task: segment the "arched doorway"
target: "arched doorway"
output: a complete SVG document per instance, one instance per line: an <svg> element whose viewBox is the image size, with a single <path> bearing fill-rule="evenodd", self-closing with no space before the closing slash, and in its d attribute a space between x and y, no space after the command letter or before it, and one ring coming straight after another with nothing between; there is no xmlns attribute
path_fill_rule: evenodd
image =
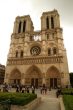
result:
<svg viewBox="0 0 73 110"><path fill-rule="evenodd" d="M34 86L37 88L37 87L42 85L42 76L41 72L39 68L35 66L31 66L27 71L25 75L25 85Z"/></svg>
<svg viewBox="0 0 73 110"><path fill-rule="evenodd" d="M46 82L47 86L51 87L52 88L56 88L61 85L61 81L60 74L59 70L54 66L53 66L49 68L46 74Z"/></svg>
<svg viewBox="0 0 73 110"><path fill-rule="evenodd" d="M18 69L15 69L11 72L10 77L10 84L20 84L21 82L21 74L19 70Z"/></svg>

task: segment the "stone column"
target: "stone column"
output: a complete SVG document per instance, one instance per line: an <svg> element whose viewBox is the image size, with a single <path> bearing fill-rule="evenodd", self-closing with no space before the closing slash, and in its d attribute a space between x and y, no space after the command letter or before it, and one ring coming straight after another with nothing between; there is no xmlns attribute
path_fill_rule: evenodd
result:
<svg viewBox="0 0 73 110"><path fill-rule="evenodd" d="M18 33L18 29L19 25L18 21L15 21L14 24L13 33Z"/></svg>
<svg viewBox="0 0 73 110"><path fill-rule="evenodd" d="M46 40L46 36L44 31L43 31L41 36L41 40L44 41Z"/></svg>
<svg viewBox="0 0 73 110"><path fill-rule="evenodd" d="M45 55L46 55L46 42L44 41L42 41L42 54Z"/></svg>
<svg viewBox="0 0 73 110"><path fill-rule="evenodd" d="M45 84L46 86L46 74L44 72L43 75L42 84Z"/></svg>
<svg viewBox="0 0 73 110"><path fill-rule="evenodd" d="M42 84L46 84L45 78L42 79Z"/></svg>
<svg viewBox="0 0 73 110"><path fill-rule="evenodd" d="M49 27L51 30L51 15L49 18Z"/></svg>
<svg viewBox="0 0 73 110"><path fill-rule="evenodd" d="M24 73L21 73L21 84L24 85L25 85Z"/></svg>
<svg viewBox="0 0 73 110"><path fill-rule="evenodd" d="M51 48L51 55L53 55L53 48Z"/></svg>
<svg viewBox="0 0 73 110"><path fill-rule="evenodd" d="M56 15L55 20L56 24L56 28L57 26L59 29L60 25L60 22L59 15Z"/></svg>
<svg viewBox="0 0 73 110"><path fill-rule="evenodd" d="M21 84L24 85L25 85L25 79L22 78L21 80Z"/></svg>
<svg viewBox="0 0 73 110"><path fill-rule="evenodd" d="M8 81L9 77L9 74L7 73L5 73L4 83L7 83L8 85L9 81L9 79Z"/></svg>
<svg viewBox="0 0 73 110"><path fill-rule="evenodd" d="M28 55L27 54L28 44L29 43L25 42L24 47L24 56Z"/></svg>
<svg viewBox="0 0 73 110"><path fill-rule="evenodd" d="M29 32L30 31L30 27L31 23L30 24L29 18L26 23L26 31Z"/></svg>
<svg viewBox="0 0 73 110"><path fill-rule="evenodd" d="M26 33L25 36L25 42L28 42L30 37L28 33Z"/></svg>

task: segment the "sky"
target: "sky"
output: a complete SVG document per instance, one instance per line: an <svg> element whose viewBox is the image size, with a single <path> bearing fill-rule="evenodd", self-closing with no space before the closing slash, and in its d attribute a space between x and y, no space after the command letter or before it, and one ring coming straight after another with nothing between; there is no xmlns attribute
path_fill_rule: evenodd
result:
<svg viewBox="0 0 73 110"><path fill-rule="evenodd" d="M68 63L69 68L69 72L73 72L73 0L0 0L0 63L4 65L6 65L8 52L9 50L11 39L11 35L13 31L14 22L16 17L17 16L30 15L33 22L34 28L36 30L40 30L41 28L40 24L41 24L40 18L43 12L55 10L53 9L57 9L59 14L60 14L60 24L63 29L63 33L64 45L66 49L67 53Z"/></svg>

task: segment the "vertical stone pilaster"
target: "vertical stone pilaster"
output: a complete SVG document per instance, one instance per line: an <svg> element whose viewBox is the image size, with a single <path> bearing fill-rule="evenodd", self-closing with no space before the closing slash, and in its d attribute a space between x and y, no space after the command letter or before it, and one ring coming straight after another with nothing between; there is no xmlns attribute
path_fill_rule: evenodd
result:
<svg viewBox="0 0 73 110"><path fill-rule="evenodd" d="M26 33L25 36L25 42L29 42L30 38L28 37L30 37L28 33Z"/></svg>
<svg viewBox="0 0 73 110"><path fill-rule="evenodd" d="M15 21L14 24L13 33L18 33L19 24L18 21Z"/></svg>
<svg viewBox="0 0 73 110"><path fill-rule="evenodd" d="M53 49L51 47L51 55L53 55Z"/></svg>
<svg viewBox="0 0 73 110"><path fill-rule="evenodd" d="M46 84L45 78L42 79L42 84Z"/></svg>
<svg viewBox="0 0 73 110"><path fill-rule="evenodd" d="M8 78L5 78L4 81L4 83L9 84L9 82Z"/></svg>
<svg viewBox="0 0 73 110"><path fill-rule="evenodd" d="M31 29L30 23L31 24L29 20L29 18L26 23L26 32L29 32Z"/></svg>
<svg viewBox="0 0 73 110"><path fill-rule="evenodd" d="M46 19L43 15L43 17L41 17L41 30L45 30L46 28Z"/></svg>
<svg viewBox="0 0 73 110"><path fill-rule="evenodd" d="M51 17L49 17L49 27L51 30Z"/></svg>
<svg viewBox="0 0 73 110"><path fill-rule="evenodd" d="M45 31L43 31L41 36L41 40L44 41L47 39L45 33Z"/></svg>
<svg viewBox="0 0 73 110"><path fill-rule="evenodd" d="M21 80L21 84L24 85L25 85L25 79L22 78Z"/></svg>
<svg viewBox="0 0 73 110"><path fill-rule="evenodd" d="M59 15L56 15L56 27L60 28L60 24Z"/></svg>

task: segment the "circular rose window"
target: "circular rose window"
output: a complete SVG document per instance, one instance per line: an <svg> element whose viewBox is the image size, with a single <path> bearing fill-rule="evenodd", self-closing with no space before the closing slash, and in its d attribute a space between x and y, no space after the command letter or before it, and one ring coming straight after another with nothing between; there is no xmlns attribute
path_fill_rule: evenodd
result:
<svg viewBox="0 0 73 110"><path fill-rule="evenodd" d="M39 46L35 46L31 48L30 51L32 55L39 55L41 51L41 48Z"/></svg>

